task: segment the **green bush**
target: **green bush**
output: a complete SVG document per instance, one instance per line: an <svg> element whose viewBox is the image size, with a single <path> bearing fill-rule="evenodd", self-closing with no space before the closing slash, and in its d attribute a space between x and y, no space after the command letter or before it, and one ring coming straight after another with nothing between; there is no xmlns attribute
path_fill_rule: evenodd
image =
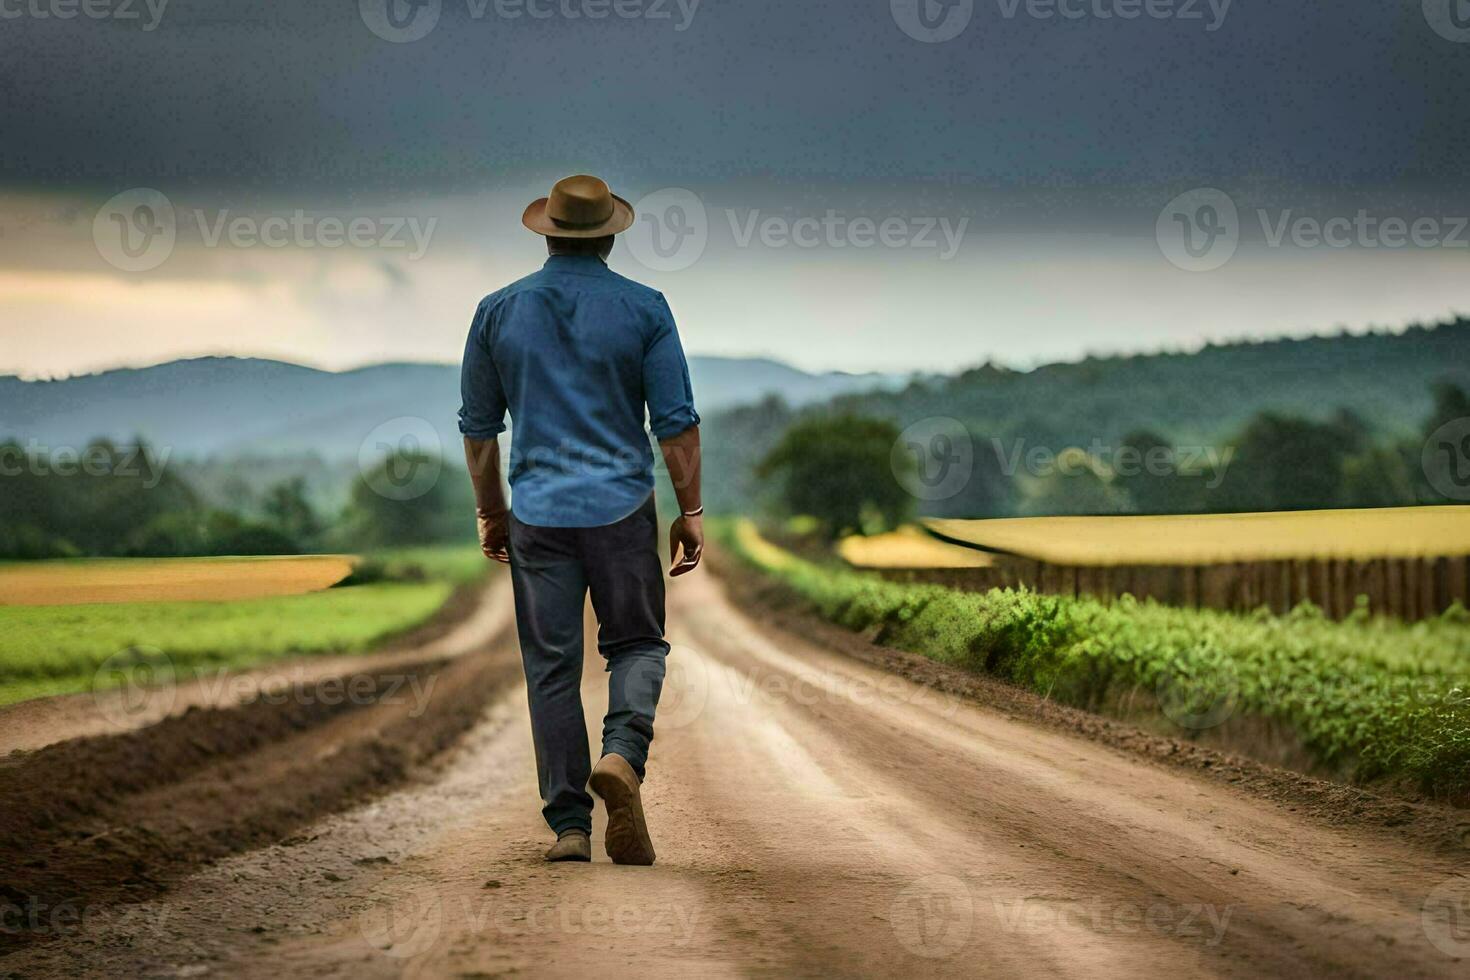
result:
<svg viewBox="0 0 1470 980"><path fill-rule="evenodd" d="M1288 726L1323 765L1363 780L1408 776L1432 796L1459 797L1470 789L1470 636L1464 611L1456 608L1433 620L1411 624L1359 613L1344 622L1331 622L1309 604L1284 617L1176 608L1125 597L1109 605L1093 599L1047 596L1024 590L961 591L930 585L893 583L871 575L805 561L774 548L745 521L718 528L728 548L759 571L785 585L825 619L854 630L874 630L882 643L995 676L1078 707L1095 708L1142 689L1155 692L1194 688L1229 697L1229 713L1270 719Z"/></svg>

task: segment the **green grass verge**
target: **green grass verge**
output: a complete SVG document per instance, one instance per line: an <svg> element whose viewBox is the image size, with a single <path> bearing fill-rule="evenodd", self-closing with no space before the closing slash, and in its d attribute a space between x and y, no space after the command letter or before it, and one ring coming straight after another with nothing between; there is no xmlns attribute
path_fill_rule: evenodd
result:
<svg viewBox="0 0 1470 980"><path fill-rule="evenodd" d="M63 606L0 606L0 706L35 697L94 689L94 684L118 683L127 675L111 669L99 672L115 655L136 650L144 660L163 654L176 676L188 676L195 668L243 667L287 656L365 652L387 638L424 623L443 605L457 586L478 580L490 567L477 548L445 547L395 550L369 556L369 563L382 569L371 581L302 595L219 602L110 603Z"/></svg>
<svg viewBox="0 0 1470 980"><path fill-rule="evenodd" d="M852 630L876 630L881 643L995 676L1077 707L1097 709L1142 691L1185 735L1249 716L1286 724L1324 767L1360 780L1407 777L1432 796L1462 800L1470 789L1470 617L1459 607L1436 619L1413 624L1359 614L1345 622L1331 622L1310 605L1284 616L1183 609L1125 598L1110 605L1089 599L1046 596L1023 590L961 591L932 585L904 584L800 559L765 541L748 521L741 521L715 529L726 548L803 599L821 617Z"/></svg>
<svg viewBox="0 0 1470 980"><path fill-rule="evenodd" d="M387 549L365 555L344 585L388 580L405 582L424 581L442 581L460 585L472 583L482 578L492 565L477 547L441 546L425 546Z"/></svg>

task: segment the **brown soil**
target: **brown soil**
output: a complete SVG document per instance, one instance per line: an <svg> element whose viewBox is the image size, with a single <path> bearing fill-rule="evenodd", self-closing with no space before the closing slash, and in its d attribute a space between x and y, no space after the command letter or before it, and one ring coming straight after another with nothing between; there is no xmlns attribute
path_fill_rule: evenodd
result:
<svg viewBox="0 0 1470 980"><path fill-rule="evenodd" d="M156 714L166 701L173 707L146 727L98 707L85 696L66 698L67 709L45 715L42 702L19 714L45 722L43 736L15 724L9 730L46 746L32 751L12 750L0 766L0 863L0 899L12 907L55 906L84 896L89 907L150 898L183 874L227 855L283 839L299 826L401 783L415 766L439 754L476 721L487 697L516 678L516 664L501 645L489 644L508 624L508 592L503 581L460 598L415 635L425 641L415 650L395 647L376 655L299 662L247 672L234 679L256 682L228 686L226 702L205 703L222 689L192 683L175 699L156 692L142 715ZM0 950L35 937L9 920L0 931ZM68 720L86 737L69 737L64 730ZM128 729L97 735L121 722ZM236 692L254 692L246 700L234 700ZM485 651L459 657L479 644Z"/></svg>

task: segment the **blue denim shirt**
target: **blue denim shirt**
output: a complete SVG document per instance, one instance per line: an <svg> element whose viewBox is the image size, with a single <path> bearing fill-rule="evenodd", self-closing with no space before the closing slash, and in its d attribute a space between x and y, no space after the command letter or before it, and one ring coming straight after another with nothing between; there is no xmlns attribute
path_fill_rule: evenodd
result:
<svg viewBox="0 0 1470 980"><path fill-rule="evenodd" d="M460 431L472 439L487 440L504 431L507 409L513 422L509 475L512 511L522 523L545 527L596 527L614 523L635 511L653 489L653 452L645 425L645 405L652 434L663 440L698 424L687 364L671 312L661 293L614 273L596 256L551 255L542 270L489 295L479 304L472 322L462 364Z"/></svg>

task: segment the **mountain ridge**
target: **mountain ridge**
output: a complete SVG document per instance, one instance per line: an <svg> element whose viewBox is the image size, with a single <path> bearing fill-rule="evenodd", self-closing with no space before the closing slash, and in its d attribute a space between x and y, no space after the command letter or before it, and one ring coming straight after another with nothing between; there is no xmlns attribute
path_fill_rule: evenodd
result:
<svg viewBox="0 0 1470 980"><path fill-rule="evenodd" d="M45 447L81 447L99 437L125 442L140 438L187 456L314 453L337 458L355 457L363 440L378 425L399 418L426 419L445 447L457 442L459 365L445 362L388 362L335 371L270 358L207 355L140 367L127 367L58 379L26 380L13 375L0 376L0 439L33 440ZM715 413L776 394L795 406L866 390L890 390L905 385L911 376L895 374L810 373L769 358L689 357L700 412Z"/></svg>

